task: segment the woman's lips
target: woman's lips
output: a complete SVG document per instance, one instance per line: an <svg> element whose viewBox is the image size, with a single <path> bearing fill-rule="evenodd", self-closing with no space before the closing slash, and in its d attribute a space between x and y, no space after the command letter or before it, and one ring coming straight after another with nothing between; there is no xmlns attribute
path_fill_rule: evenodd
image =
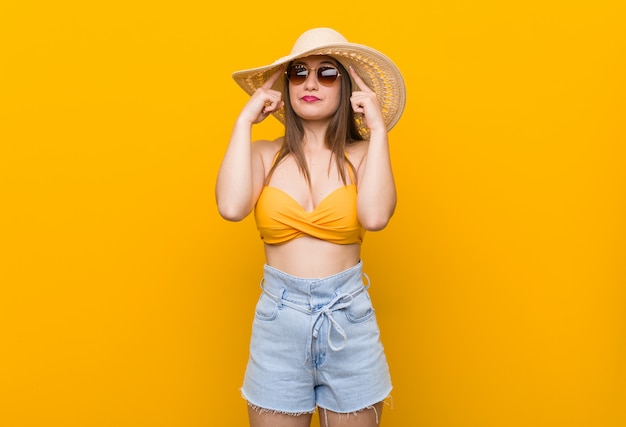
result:
<svg viewBox="0 0 626 427"><path fill-rule="evenodd" d="M318 98L314 96L305 96L301 98L304 102L314 102L319 101L319 98Z"/></svg>

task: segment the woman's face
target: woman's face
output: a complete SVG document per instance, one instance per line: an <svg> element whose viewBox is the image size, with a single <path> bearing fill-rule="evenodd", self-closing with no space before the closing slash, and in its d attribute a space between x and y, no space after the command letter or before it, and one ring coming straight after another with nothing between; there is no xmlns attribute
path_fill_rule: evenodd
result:
<svg viewBox="0 0 626 427"><path fill-rule="evenodd" d="M337 110L340 100L341 79L348 76L339 76L333 81L333 75L339 72L335 60L328 56L312 56L295 60L289 68L294 68L300 76L307 76L301 84L297 79L292 77L289 81L289 93L291 106L296 114L304 120L324 120L330 118ZM327 77L317 78L320 72Z"/></svg>

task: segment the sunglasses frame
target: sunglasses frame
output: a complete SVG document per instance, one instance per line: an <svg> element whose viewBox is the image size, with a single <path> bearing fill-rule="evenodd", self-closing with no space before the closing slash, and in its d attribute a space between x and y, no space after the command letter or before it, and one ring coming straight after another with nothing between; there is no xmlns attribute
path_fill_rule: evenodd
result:
<svg viewBox="0 0 626 427"><path fill-rule="evenodd" d="M336 66L332 65L321 65L316 68L311 68L304 64L298 62L298 64L290 64L284 72L288 81L295 85L300 85L304 83L309 76L311 72L316 72L315 75L318 82L324 86L328 87L333 85L342 74ZM294 67L302 67L306 69L307 73L303 80L299 83L292 81L289 75L290 70ZM328 76L321 76L320 73L326 69L333 69L337 71L337 74L332 82L326 83L324 81Z"/></svg>

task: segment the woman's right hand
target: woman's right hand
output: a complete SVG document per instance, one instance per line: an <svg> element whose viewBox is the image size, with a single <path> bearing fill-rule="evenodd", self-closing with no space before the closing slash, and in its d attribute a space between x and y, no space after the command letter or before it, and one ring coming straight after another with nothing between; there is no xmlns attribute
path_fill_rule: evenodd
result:
<svg viewBox="0 0 626 427"><path fill-rule="evenodd" d="M257 124L264 120L269 114L279 110L285 104L282 100L282 92L272 89L273 84L281 77L284 71L284 66L281 66L269 77L267 81L254 92L240 114L240 118L252 124Z"/></svg>

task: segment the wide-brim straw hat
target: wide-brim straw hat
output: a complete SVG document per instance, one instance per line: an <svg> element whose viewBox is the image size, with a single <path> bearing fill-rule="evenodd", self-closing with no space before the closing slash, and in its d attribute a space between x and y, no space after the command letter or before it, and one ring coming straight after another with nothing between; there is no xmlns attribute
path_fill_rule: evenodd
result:
<svg viewBox="0 0 626 427"><path fill-rule="evenodd" d="M406 99L406 91L404 81L399 69L386 55L374 49L364 45L348 42L345 37L335 30L328 28L314 28L303 33L297 40L292 49L290 54L278 59L269 65L235 72L232 75L237 84L243 88L245 92L251 95L275 72L277 68L296 59L312 55L327 55L332 57L342 64L348 71L351 65L368 86L376 93L381 107L385 124L388 131L397 123L403 112ZM362 115L355 115L356 124L361 135L367 139L369 131L364 122ZM278 78L272 88L285 94L285 78ZM284 107L273 114L280 122L284 124ZM352 81L352 90L358 90L356 83Z"/></svg>

